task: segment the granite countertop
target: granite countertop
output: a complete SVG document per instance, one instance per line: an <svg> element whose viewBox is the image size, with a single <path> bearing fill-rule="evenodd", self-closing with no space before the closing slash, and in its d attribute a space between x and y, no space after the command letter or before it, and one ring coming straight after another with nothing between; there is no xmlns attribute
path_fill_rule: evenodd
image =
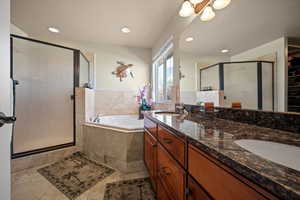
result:
<svg viewBox="0 0 300 200"><path fill-rule="evenodd" d="M235 143L233 142L240 139L251 139L269 141L297 146L300 147L300 134L282 131L274 129L260 127L243 123L220 119L213 117L209 117L198 114L191 114L187 116L177 116L158 114L152 111L146 113L146 116L172 131L180 137L182 137L199 149L205 152L236 171L253 182L282 199L295 200L300 200L300 171L295 170L273 162L256 155L244 149Z"/></svg>

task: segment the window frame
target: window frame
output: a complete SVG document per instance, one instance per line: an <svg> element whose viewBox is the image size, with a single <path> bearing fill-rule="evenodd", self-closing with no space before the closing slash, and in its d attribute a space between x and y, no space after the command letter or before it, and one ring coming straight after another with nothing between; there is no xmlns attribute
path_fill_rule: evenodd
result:
<svg viewBox="0 0 300 200"><path fill-rule="evenodd" d="M172 99L167 99L167 63L168 59L173 58L173 64L172 69L173 67L172 76L172 87L174 84L174 55L172 50L172 46L170 46L166 51L153 62L152 69L152 74L154 75L152 78L152 85L153 85L152 89L153 89L152 93L153 99L155 103L171 103L172 101ZM163 99L159 99L158 88L158 68L162 63L163 65Z"/></svg>

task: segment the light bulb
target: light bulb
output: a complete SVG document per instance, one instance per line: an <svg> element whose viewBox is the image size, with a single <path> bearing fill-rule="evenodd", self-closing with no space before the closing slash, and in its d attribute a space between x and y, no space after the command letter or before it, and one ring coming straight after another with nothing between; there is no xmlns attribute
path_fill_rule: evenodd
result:
<svg viewBox="0 0 300 200"><path fill-rule="evenodd" d="M226 7L230 4L231 0L215 0L214 5L213 3L213 7L217 10L218 10L222 9Z"/></svg>
<svg viewBox="0 0 300 200"><path fill-rule="evenodd" d="M187 42L191 42L195 39L192 37L188 37L184 40Z"/></svg>
<svg viewBox="0 0 300 200"><path fill-rule="evenodd" d="M184 1L184 4L183 2L180 12L179 10L179 15L182 17L188 17L192 15L193 13L194 15L194 9L192 5L189 1Z"/></svg>
<svg viewBox="0 0 300 200"><path fill-rule="evenodd" d="M132 31L127 27L126 26L124 27L120 30L124 33L130 33Z"/></svg>
<svg viewBox="0 0 300 200"><path fill-rule="evenodd" d="M221 52L224 53L228 53L230 51L227 49L222 49Z"/></svg>
<svg viewBox="0 0 300 200"><path fill-rule="evenodd" d="M197 4L202 2L204 0L190 0L191 3L195 5L197 5Z"/></svg>
<svg viewBox="0 0 300 200"><path fill-rule="evenodd" d="M59 30L57 28L53 27L49 27L48 30L51 32L55 33L59 33Z"/></svg>
<svg viewBox="0 0 300 200"><path fill-rule="evenodd" d="M208 21L212 20L215 16L215 12L213 10L211 6L207 6L204 10L200 18L202 21Z"/></svg>

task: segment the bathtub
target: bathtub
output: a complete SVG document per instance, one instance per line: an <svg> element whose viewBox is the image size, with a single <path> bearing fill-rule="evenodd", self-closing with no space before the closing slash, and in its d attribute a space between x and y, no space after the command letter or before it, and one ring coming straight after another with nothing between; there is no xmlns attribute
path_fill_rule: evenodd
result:
<svg viewBox="0 0 300 200"><path fill-rule="evenodd" d="M100 121L98 122L90 122L90 124L92 124L104 127L117 129L125 131L139 131L143 130L144 125L144 121L138 119L138 115L110 115L106 116L100 116Z"/></svg>
<svg viewBox="0 0 300 200"><path fill-rule="evenodd" d="M143 134L144 132L143 127L144 125L143 120L138 120L138 115L110 115L108 116L101 116L99 122L89 122L84 124L83 129L83 151L89 158L98 162L106 164L120 171L125 172L133 172L140 171L144 170L143 157Z"/></svg>

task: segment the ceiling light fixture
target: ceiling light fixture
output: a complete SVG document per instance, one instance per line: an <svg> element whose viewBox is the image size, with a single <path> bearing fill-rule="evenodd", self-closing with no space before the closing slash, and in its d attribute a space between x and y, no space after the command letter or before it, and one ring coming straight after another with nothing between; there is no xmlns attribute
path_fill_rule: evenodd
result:
<svg viewBox="0 0 300 200"><path fill-rule="evenodd" d="M215 0L215 1L213 5L214 9L218 10L222 9L226 7L230 4L231 0Z"/></svg>
<svg viewBox="0 0 300 200"><path fill-rule="evenodd" d="M59 33L59 30L57 28L53 27L49 27L48 30L53 33Z"/></svg>
<svg viewBox="0 0 300 200"><path fill-rule="evenodd" d="M124 27L120 30L124 33L130 33L131 31L128 27Z"/></svg>
<svg viewBox="0 0 300 200"><path fill-rule="evenodd" d="M179 15L182 17L188 17L194 14L194 9L193 5L189 0L185 0L181 7L180 12L179 10Z"/></svg>
<svg viewBox="0 0 300 200"><path fill-rule="evenodd" d="M211 6L207 6L204 10L200 18L202 21L208 21L212 20L215 16L215 12L213 10Z"/></svg>
<svg viewBox="0 0 300 200"><path fill-rule="evenodd" d="M190 42L194 40L194 38L192 37L188 37L184 40L187 42Z"/></svg>
<svg viewBox="0 0 300 200"><path fill-rule="evenodd" d="M197 5L197 4L202 2L204 0L190 0L191 3L195 5Z"/></svg>
<svg viewBox="0 0 300 200"><path fill-rule="evenodd" d="M230 4L231 0L184 0L184 1L179 12L179 15L182 17L188 17L194 15L192 14L197 14L201 15L200 19L203 21L209 21L213 19L216 15L213 9L219 10L224 8L228 6Z"/></svg>
<svg viewBox="0 0 300 200"><path fill-rule="evenodd" d="M228 53L230 51L228 49L224 49L220 51L223 53Z"/></svg>

